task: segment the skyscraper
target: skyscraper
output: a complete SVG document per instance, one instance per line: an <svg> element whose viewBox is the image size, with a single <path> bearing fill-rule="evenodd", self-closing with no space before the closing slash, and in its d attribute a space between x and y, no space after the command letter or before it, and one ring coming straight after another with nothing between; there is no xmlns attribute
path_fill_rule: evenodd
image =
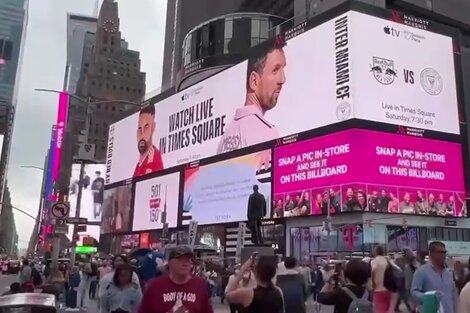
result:
<svg viewBox="0 0 470 313"><path fill-rule="evenodd" d="M272 30L277 26L287 22L294 16L294 0L234 0L230 1L210 0L189 1L174 0L168 1L166 23L162 83L162 92L172 87L183 88L214 74L219 71L240 61L239 55L273 34ZM203 62L203 68L195 71L192 65Z"/></svg>
<svg viewBox="0 0 470 313"><path fill-rule="evenodd" d="M73 14L67 14L67 64L69 67L69 77L68 92L72 94L76 93L77 86L80 76L83 57L85 38L88 33L95 33L97 28L97 18L88 16Z"/></svg>
<svg viewBox="0 0 470 313"><path fill-rule="evenodd" d="M97 19L69 14L69 29L67 57L70 74L68 89L70 93L87 101L85 102L71 98L69 109L67 135L65 139L66 150L61 163L61 189L67 188L73 159L85 159L90 162L100 163L105 161L109 125L126 115L128 110L135 110L135 105L126 104L121 101L126 101L137 104L141 102L145 93L145 73L140 71L141 64L139 52L130 50L127 42L121 37L118 4L112 0L105 0L102 5ZM86 156L82 153L85 149L90 152ZM74 41L79 40L79 44Z"/></svg>
<svg viewBox="0 0 470 313"><path fill-rule="evenodd" d="M3 198L3 209L0 215L0 221L1 225L0 230L0 251L3 250L2 254L3 253L7 253L11 255L17 253L18 236L14 216L10 193L8 187L5 187Z"/></svg>
<svg viewBox="0 0 470 313"><path fill-rule="evenodd" d="M96 102L106 100L120 100L139 103L145 94L145 73L140 71L141 64L139 52L128 49L128 43L122 39L118 11L118 4L112 0L105 0L101 7L97 23L97 29L95 34L87 33L84 41L81 74L78 82L76 94ZM126 110L136 108L118 102L110 104L91 104L88 108L89 125L85 125L79 130L88 129L88 144L95 145L95 161L105 161L105 155L107 143L109 125L121 118Z"/></svg>
<svg viewBox="0 0 470 313"><path fill-rule="evenodd" d="M18 84L22 53L23 41L24 43L27 20L27 12L28 0L2 0L0 3L0 134L1 138L0 155L0 191L4 190L8 162L11 142L11 138L16 104L16 91Z"/></svg>

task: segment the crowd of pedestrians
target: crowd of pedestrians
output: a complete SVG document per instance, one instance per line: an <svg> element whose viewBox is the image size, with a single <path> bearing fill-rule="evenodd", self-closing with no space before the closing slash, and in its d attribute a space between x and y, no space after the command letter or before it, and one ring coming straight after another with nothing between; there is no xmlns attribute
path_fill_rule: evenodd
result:
<svg viewBox="0 0 470 313"><path fill-rule="evenodd" d="M70 267L61 266L58 271L50 270L44 282L36 266L24 259L18 281L11 285L7 295L22 292L33 292L35 288L43 288L52 285L64 295L66 306L70 308L88 308L92 299L96 299L101 313L212 313L213 296L218 296L230 306L230 313L307 313L312 305L319 313L322 306L334 306L334 313L393 313L397 312L444 313L470 313L470 260L468 266L458 261L448 266L446 246L441 242L430 242L428 257L420 252L405 251L397 256L389 256L381 245L375 248L374 257L319 265L301 264L293 257L285 257L281 263L277 256L263 256L255 254L239 267L215 267L203 261L196 261L193 252L189 247L181 246L171 249L166 260L159 251L154 251L139 262L129 261L126 256L118 255L109 260L84 260ZM145 265L148 260L150 268Z"/></svg>

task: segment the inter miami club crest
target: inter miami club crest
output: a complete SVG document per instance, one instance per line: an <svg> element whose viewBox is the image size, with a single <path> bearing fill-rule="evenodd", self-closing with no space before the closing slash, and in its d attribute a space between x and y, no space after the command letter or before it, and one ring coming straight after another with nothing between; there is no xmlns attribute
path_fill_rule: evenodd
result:
<svg viewBox="0 0 470 313"><path fill-rule="evenodd" d="M337 119L341 121L345 120L349 118L351 114L351 106L350 104L346 102L341 102L343 103L338 104L336 109L336 113Z"/></svg>
<svg viewBox="0 0 470 313"><path fill-rule="evenodd" d="M370 70L373 74L374 78L380 83L384 85L388 85L392 84L397 76L396 68L395 70L394 65L394 61L392 60L374 56L372 65Z"/></svg>
<svg viewBox="0 0 470 313"><path fill-rule="evenodd" d="M442 78L439 73L435 70L431 68L426 68L421 72L420 77L421 84L423 88L429 95L434 96L438 95L442 92L443 86L443 82Z"/></svg>

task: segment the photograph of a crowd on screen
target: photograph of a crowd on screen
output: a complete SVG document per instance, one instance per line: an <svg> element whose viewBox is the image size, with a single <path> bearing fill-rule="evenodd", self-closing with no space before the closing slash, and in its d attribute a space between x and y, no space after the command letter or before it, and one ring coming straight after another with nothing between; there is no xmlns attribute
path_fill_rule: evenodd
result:
<svg viewBox="0 0 470 313"><path fill-rule="evenodd" d="M457 192L393 187L385 186L374 186L363 184L346 185L320 188L275 195L273 199L273 218L312 215L328 214L328 210L333 214L344 212L364 211L382 213L417 214L421 215L455 217L467 217L467 211L464 194Z"/></svg>

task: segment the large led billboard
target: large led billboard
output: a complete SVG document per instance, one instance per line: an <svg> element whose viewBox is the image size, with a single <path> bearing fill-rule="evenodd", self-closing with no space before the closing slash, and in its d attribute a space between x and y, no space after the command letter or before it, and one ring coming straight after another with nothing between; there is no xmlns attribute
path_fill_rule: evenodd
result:
<svg viewBox="0 0 470 313"><path fill-rule="evenodd" d="M76 207L80 184L82 189L81 193L80 212L80 217L85 218L90 222L101 222L102 212L102 207L104 200L104 180L105 164L84 164L84 172L82 178L80 178L80 172L81 164L73 164L72 167L69 190L69 200L72 211L76 211Z"/></svg>
<svg viewBox="0 0 470 313"><path fill-rule="evenodd" d="M267 216L270 216L271 174L271 164L270 162L271 150L267 150L193 168L189 168L185 172L183 216L183 224L188 224L191 219L198 221L199 225L242 221L247 219L247 207L249 195L253 192L253 186L258 185L260 193L265 196L267 204Z"/></svg>
<svg viewBox="0 0 470 313"><path fill-rule="evenodd" d="M453 48L453 38L437 34L405 25L362 14L354 13L352 17L354 37L351 43L353 61L352 65L354 84L354 117L375 121L449 133L458 134L459 130L457 98Z"/></svg>
<svg viewBox="0 0 470 313"><path fill-rule="evenodd" d="M461 145L456 143L367 130L352 129L296 143L277 147L274 154L274 211L279 216L291 216L315 214L337 213L347 211L365 211L446 216L460 216L464 214L465 190Z"/></svg>
<svg viewBox="0 0 470 313"><path fill-rule="evenodd" d="M134 208L133 231L137 231L157 229L162 229L164 224L163 215L165 211L168 227L176 227L178 220L178 206L180 179L180 173L178 172L142 181L136 184Z"/></svg>
<svg viewBox="0 0 470 313"><path fill-rule="evenodd" d="M140 112L111 125L108 142L106 184L110 184L211 156L354 118L457 134L459 130L452 38L357 12L351 11L312 28L307 24L298 26L296 32L289 32L254 49L247 60L153 105L147 106Z"/></svg>

